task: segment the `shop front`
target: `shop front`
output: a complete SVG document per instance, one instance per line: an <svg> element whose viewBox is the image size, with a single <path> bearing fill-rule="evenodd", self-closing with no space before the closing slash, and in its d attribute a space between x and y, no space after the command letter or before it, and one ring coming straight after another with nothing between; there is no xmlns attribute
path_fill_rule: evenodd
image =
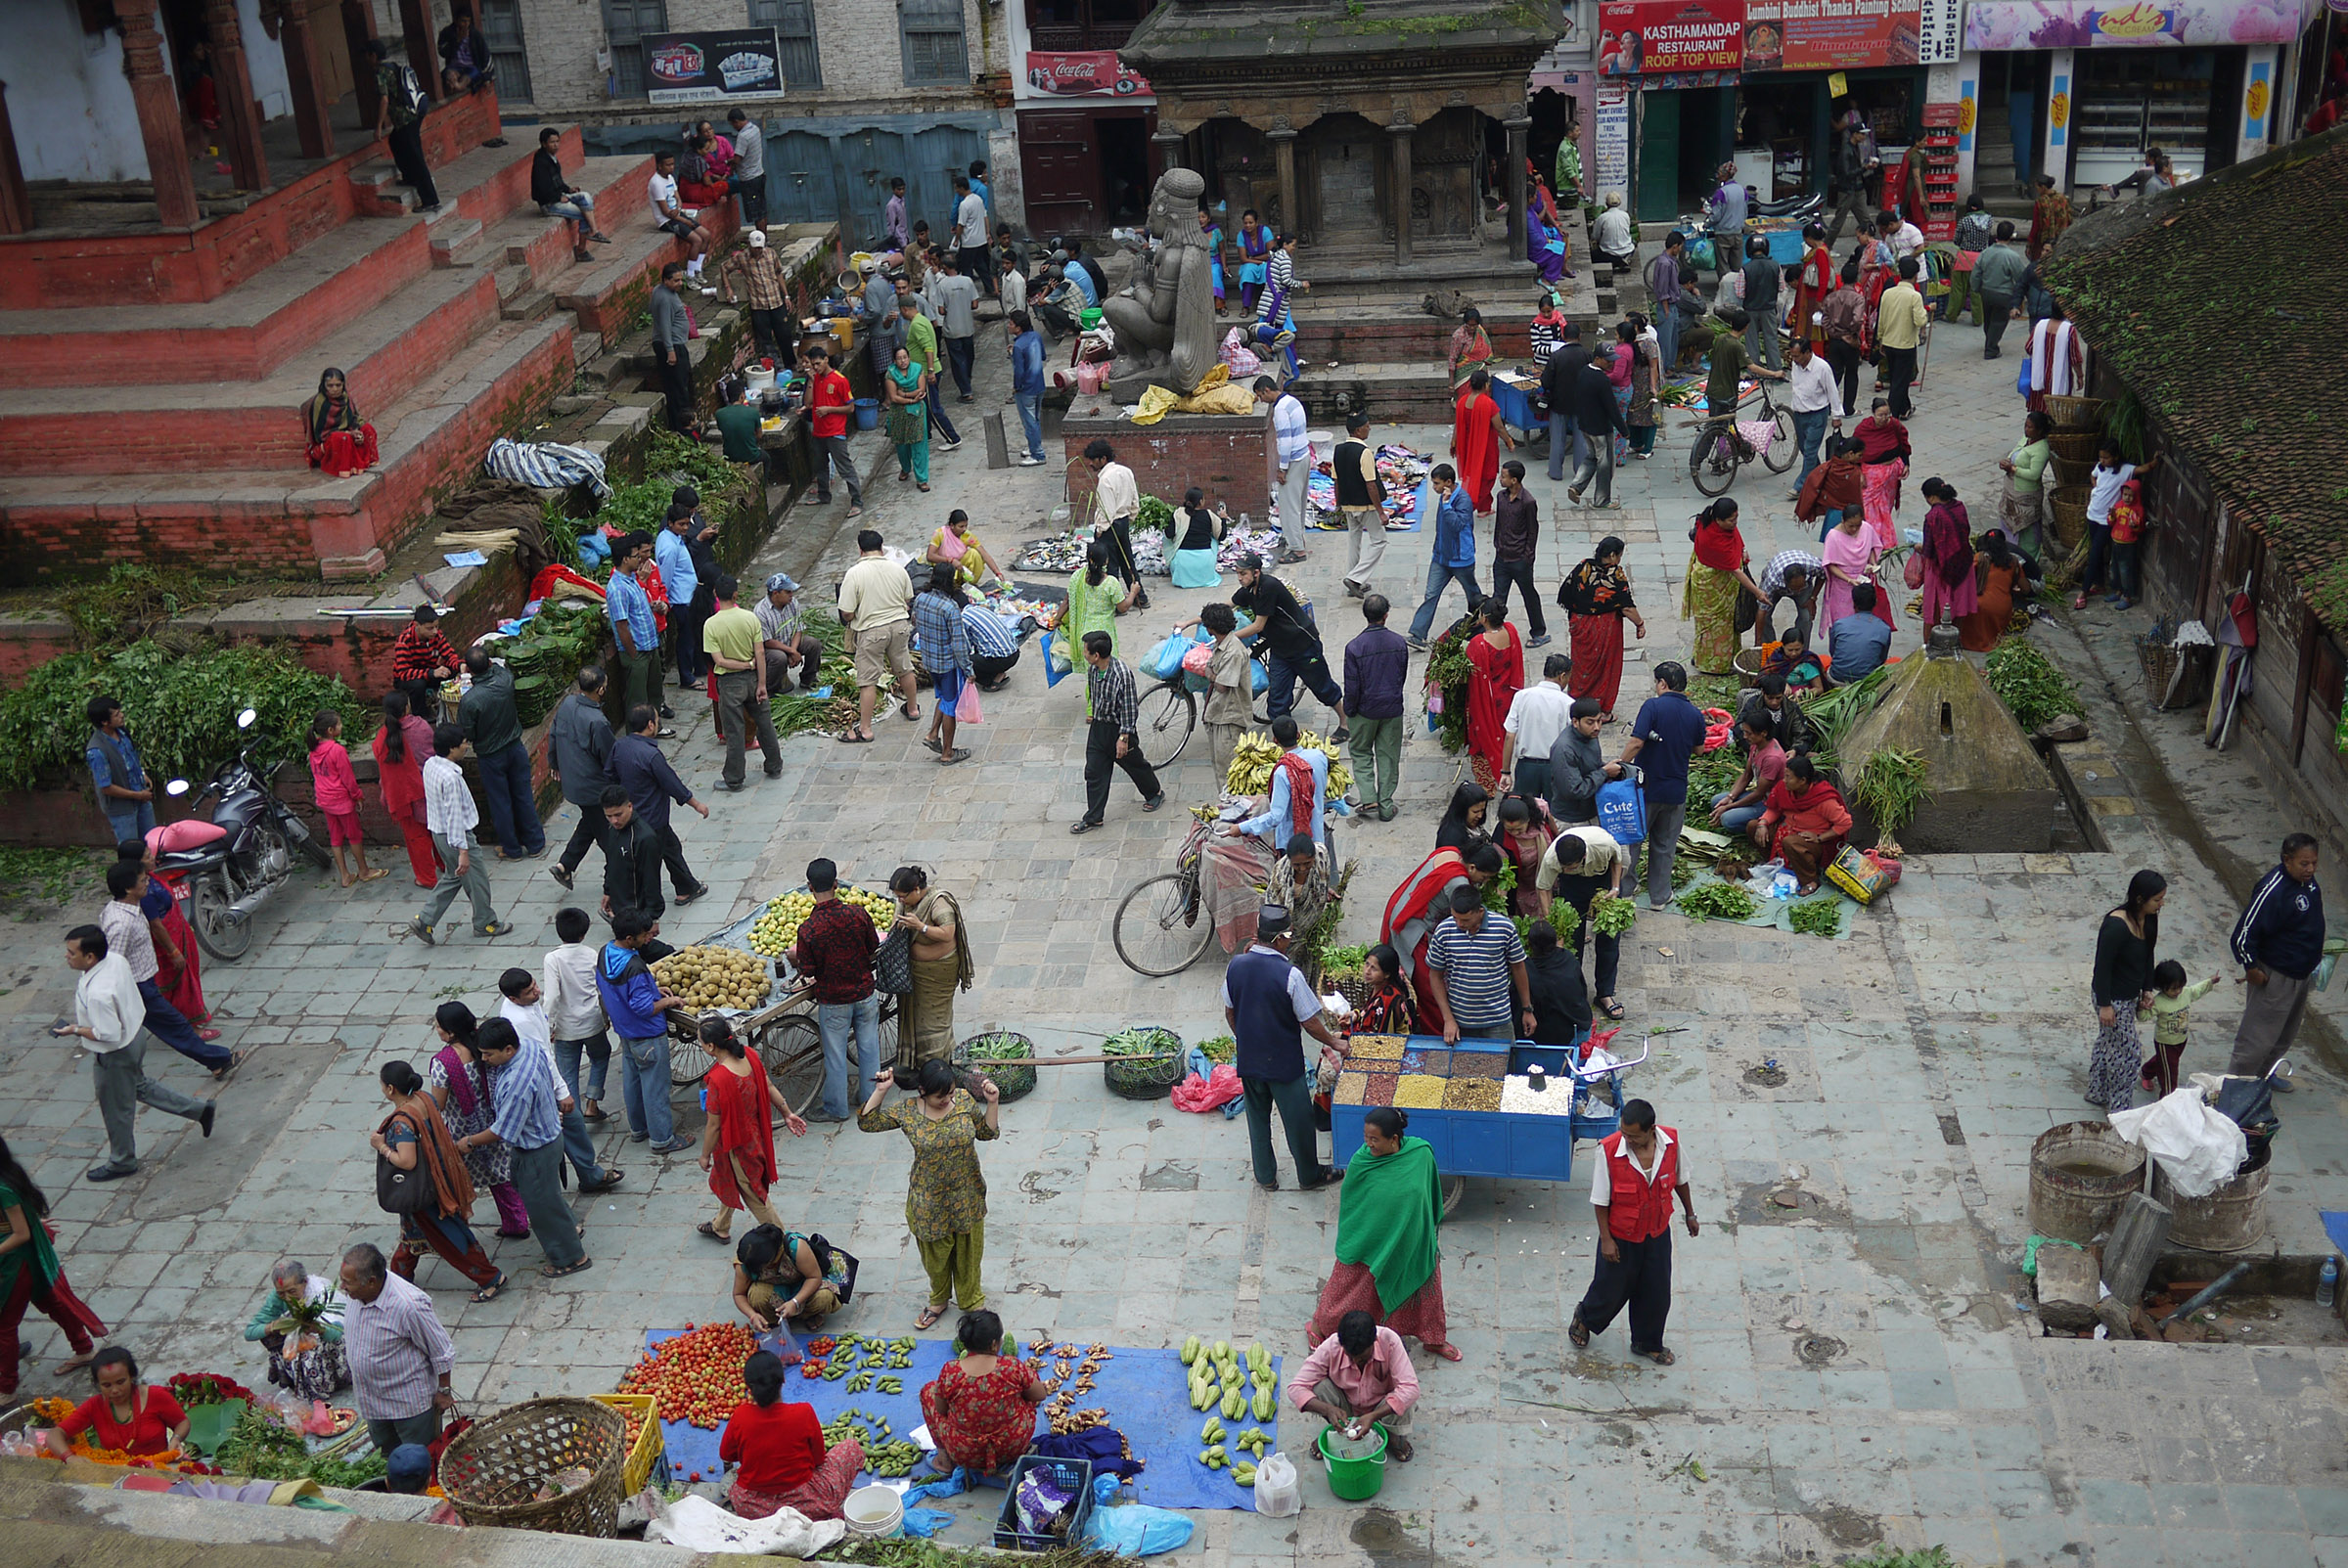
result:
<svg viewBox="0 0 2348 1568"><path fill-rule="evenodd" d="M1022 191L1028 229L1036 235L1067 234L1096 235L1143 221L1151 185L1164 166L1153 142L1156 125L1155 102L1147 79L1123 66L1117 52L1150 9L1150 0L1025 0L1012 7L1012 55Z"/></svg>

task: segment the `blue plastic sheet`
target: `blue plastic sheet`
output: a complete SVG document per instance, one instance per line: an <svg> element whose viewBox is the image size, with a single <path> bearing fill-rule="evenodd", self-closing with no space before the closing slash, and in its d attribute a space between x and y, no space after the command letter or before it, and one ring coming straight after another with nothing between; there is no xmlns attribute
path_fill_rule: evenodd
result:
<svg viewBox="0 0 2348 1568"><path fill-rule="evenodd" d="M902 1380L902 1394L884 1395L875 1387L853 1395L844 1392L849 1377L835 1381L803 1379L796 1366L789 1369L783 1396L788 1401L810 1404L823 1423L851 1409L887 1421L892 1438L909 1439L924 1420L919 1402L919 1389L935 1379L951 1349L950 1340L917 1340L908 1368L874 1367L875 1377L892 1376ZM681 1481L697 1470L703 1480L714 1479L723 1471L717 1449L722 1429L706 1430L682 1422L662 1422L663 1438L672 1471ZM648 1351L660 1342L678 1336L679 1330L649 1330L644 1339ZM772 1348L780 1341L776 1333L757 1336L761 1347ZM802 1354L810 1335L792 1335Z"/></svg>

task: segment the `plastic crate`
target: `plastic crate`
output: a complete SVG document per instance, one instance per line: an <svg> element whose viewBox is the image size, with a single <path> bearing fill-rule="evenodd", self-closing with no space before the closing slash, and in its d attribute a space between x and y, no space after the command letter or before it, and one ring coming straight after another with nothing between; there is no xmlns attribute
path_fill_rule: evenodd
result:
<svg viewBox="0 0 2348 1568"><path fill-rule="evenodd" d="M652 1479L665 1484L669 1477L664 1449L664 1440L655 1396L621 1393L591 1395L597 1402L615 1408L635 1426L635 1435L628 1450L622 1472L623 1496L634 1496Z"/></svg>
<svg viewBox="0 0 2348 1568"><path fill-rule="evenodd" d="M998 1551L1042 1552L1072 1545L1081 1545L1092 1507L1092 1466L1088 1460L1026 1455L1016 1460L1011 1473L1010 1491L999 1513L992 1544ZM1027 1474L1038 1469L1047 1469L1061 1486L1072 1491L1076 1498L1069 1511L1065 1535L1024 1533L1018 1529L1016 1508L1017 1488Z"/></svg>

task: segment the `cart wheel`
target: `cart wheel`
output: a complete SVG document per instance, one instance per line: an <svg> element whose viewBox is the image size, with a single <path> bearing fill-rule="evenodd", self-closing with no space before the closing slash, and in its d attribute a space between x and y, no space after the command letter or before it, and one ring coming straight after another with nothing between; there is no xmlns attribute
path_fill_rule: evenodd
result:
<svg viewBox="0 0 2348 1568"><path fill-rule="evenodd" d="M772 1085L778 1090L792 1112L802 1115L819 1100L826 1075L820 1030L810 1013L786 1013L765 1027L756 1037L755 1046Z"/></svg>
<svg viewBox="0 0 2348 1568"><path fill-rule="evenodd" d="M1465 1178L1461 1176L1450 1176L1443 1179L1443 1192L1441 1218L1448 1219L1458 1207L1464 1195L1465 1187Z"/></svg>
<svg viewBox="0 0 2348 1568"><path fill-rule="evenodd" d="M699 1084L715 1063L706 1046L700 1042L697 1019L688 1019L671 1028L670 1045L672 1086L680 1087Z"/></svg>

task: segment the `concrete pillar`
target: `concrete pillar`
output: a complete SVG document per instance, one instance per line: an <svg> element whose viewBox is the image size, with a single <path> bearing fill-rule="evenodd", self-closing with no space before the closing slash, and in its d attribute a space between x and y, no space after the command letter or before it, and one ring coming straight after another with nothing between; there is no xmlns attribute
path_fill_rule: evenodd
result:
<svg viewBox="0 0 2348 1568"><path fill-rule="evenodd" d="M1185 167L1185 134L1180 131L1161 127L1152 134L1151 141L1157 155L1158 166L1154 173L1160 175L1169 170Z"/></svg>
<svg viewBox="0 0 2348 1568"><path fill-rule="evenodd" d="M382 96L376 73L376 63L367 45L377 36L372 4L367 0L340 0L346 45L351 62L355 96L362 125L368 128L367 140L373 140L372 131L380 112Z"/></svg>
<svg viewBox="0 0 2348 1568"><path fill-rule="evenodd" d="M2070 128L2076 114L2076 95L2074 83L2074 52L2065 48L2049 52L2049 99L2045 136L2039 172L2053 174L2056 190L2070 190L2071 146ZM2033 196L2037 191L2033 180Z"/></svg>
<svg viewBox="0 0 2348 1568"><path fill-rule="evenodd" d="M221 107L224 152L241 189L259 192L269 187L267 161L262 142L260 112L255 101L244 47L236 0L206 0L205 16L214 78Z"/></svg>
<svg viewBox="0 0 2348 1568"><path fill-rule="evenodd" d="M1530 116L1519 104L1502 123L1507 138L1508 156L1507 169L1508 242L1513 253L1522 254L1526 246L1525 211L1528 195L1526 172Z"/></svg>
<svg viewBox="0 0 2348 1568"><path fill-rule="evenodd" d="M171 79L165 72L151 0L129 0L115 8L123 41L124 72L131 88L154 189L159 223L166 228L192 228L200 220L188 153L180 132L181 111Z"/></svg>
<svg viewBox="0 0 2348 1568"><path fill-rule="evenodd" d="M0 82L0 235L23 234L32 229L32 215L29 198L7 111L4 82Z"/></svg>
<svg viewBox="0 0 2348 1568"><path fill-rule="evenodd" d="M303 157L327 160L335 156L330 104L323 93L314 38L303 0L287 0L281 9L273 1L262 12L265 26L275 12L278 40L283 51Z"/></svg>
<svg viewBox="0 0 2348 1568"><path fill-rule="evenodd" d="M1400 265L1406 265L1412 260L1413 229L1412 192L1414 125L1405 120L1386 126L1390 141L1391 186L1395 231L1395 260Z"/></svg>
<svg viewBox="0 0 2348 1568"><path fill-rule="evenodd" d="M1296 131L1284 120L1277 121L1267 135L1274 147L1277 180L1281 203L1281 219L1275 226L1276 232L1298 233L1300 224L1295 158Z"/></svg>

